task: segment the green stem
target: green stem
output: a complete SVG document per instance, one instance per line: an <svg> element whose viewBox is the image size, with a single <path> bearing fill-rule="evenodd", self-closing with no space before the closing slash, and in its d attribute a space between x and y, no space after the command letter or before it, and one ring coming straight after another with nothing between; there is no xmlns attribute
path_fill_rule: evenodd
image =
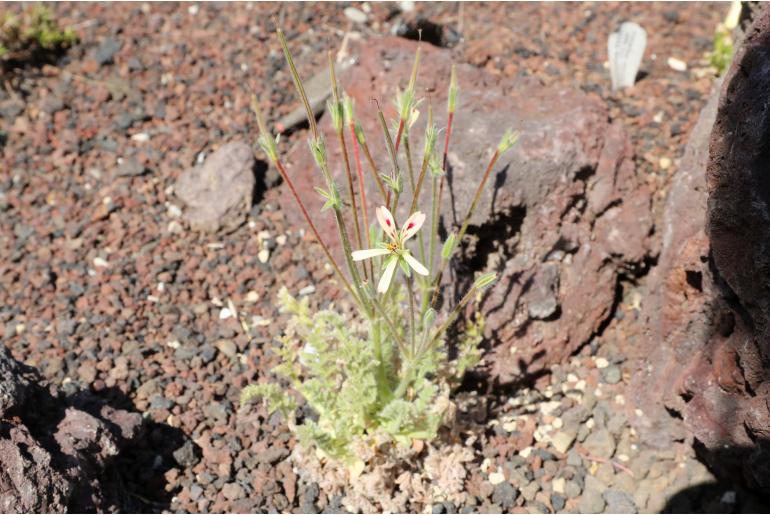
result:
<svg viewBox="0 0 770 515"><path fill-rule="evenodd" d="M382 196L383 201L386 205L388 201L388 195L386 191L385 187L380 176L375 163L373 159L366 140L364 140L361 145L370 168L379 190Z"/></svg>
<svg viewBox="0 0 770 515"><path fill-rule="evenodd" d="M431 227L429 235L429 260L427 265L431 270L435 261L436 245L439 238L438 231L439 211L438 192L439 194L438 181L438 177L432 176L432 199L431 210L432 216L431 223ZM422 293L421 302L421 313L424 313L428 307L428 301L430 288L425 288Z"/></svg>
<svg viewBox="0 0 770 515"><path fill-rule="evenodd" d="M483 189L490 175L492 170L500 155L499 149L496 149L477 188L471 204L467 212L460 230L456 238L457 244L459 245L466 232L472 216L480 199ZM435 288L431 302L431 306L435 307L438 295L439 287L443 271L449 259L442 259L439 266L438 272L433 285Z"/></svg>
<svg viewBox="0 0 770 515"><path fill-rule="evenodd" d="M352 173L348 155L344 132L344 124L340 118L338 127L335 127L343 156L344 167L348 184L348 191L353 211L353 215L356 240L360 249L363 248L363 241L361 235L359 220L359 216L353 183ZM331 52L328 52L328 58L330 73L330 77L335 105L339 106L340 102L335 71L334 64ZM362 263L362 268L366 276L366 266Z"/></svg>
<svg viewBox="0 0 770 515"><path fill-rule="evenodd" d="M400 170L398 166L395 149L382 111L378 109L378 119L386 141L386 145L393 169L391 178L399 187L394 192L393 204L388 206L391 212L395 214L398 203L398 198L400 193ZM389 190L388 194L387 203L390 204L391 198Z"/></svg>
<svg viewBox="0 0 770 515"><path fill-rule="evenodd" d="M409 303L410 319L409 318L410 326L410 336L411 352L413 356L416 350L415 346L416 344L415 335L415 318L414 297L413 280L411 274L408 276L406 276L407 290Z"/></svg>
<svg viewBox="0 0 770 515"><path fill-rule="evenodd" d="M474 293L476 293L478 289L473 285L469 290L455 307L444 322L436 331L426 346L418 351L418 355L432 346L450 326L455 320L463 309L473 297Z"/></svg>
<svg viewBox="0 0 770 515"><path fill-rule="evenodd" d="M296 190L293 183L290 178L283 165L280 161L276 161L275 163L278 170L284 180L288 186L315 238L321 246L326 257L338 277L347 291L360 306L364 307L363 299L353 291L350 283L344 275L323 239L317 229Z"/></svg>

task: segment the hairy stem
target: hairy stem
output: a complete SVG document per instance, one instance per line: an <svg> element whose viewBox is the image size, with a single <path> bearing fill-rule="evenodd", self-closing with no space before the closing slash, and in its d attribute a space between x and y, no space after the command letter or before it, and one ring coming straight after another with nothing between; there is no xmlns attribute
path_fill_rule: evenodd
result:
<svg viewBox="0 0 770 515"><path fill-rule="evenodd" d="M421 353L426 350L427 350L438 341L441 336L451 325L459 315L462 310L473 297L473 295L479 290L474 286L472 286L450 313L447 318L430 339L427 345L419 351Z"/></svg>
<svg viewBox="0 0 770 515"><path fill-rule="evenodd" d="M353 216L356 239L359 249L363 247L363 241L361 235L359 220L359 216L353 183L353 179L348 155L344 132L344 124L340 122L337 128L335 127L342 152L344 165L348 184L348 191L353 212ZM333 59L331 52L328 52L328 57L333 97L336 105L340 105L339 95ZM362 267L366 276L366 267L362 262Z"/></svg>
<svg viewBox="0 0 770 515"><path fill-rule="evenodd" d="M316 240L320 244L327 259L333 268L337 276L341 281L343 285L348 292L359 305L363 305L357 294L353 290L350 283L344 275L323 239L319 233L306 208L299 196L290 178L283 165L280 161L276 161L275 164L284 181L288 186Z"/></svg>
<svg viewBox="0 0 770 515"><path fill-rule="evenodd" d="M361 146L363 150L371 171L382 197L384 203L387 204L388 200L388 196L381 178L378 171L368 146L368 143L364 140Z"/></svg>
<svg viewBox="0 0 770 515"><path fill-rule="evenodd" d="M362 166L357 138L355 132L355 125L352 119L349 125L352 141L360 194L361 200L361 210L363 218L364 233L366 238L367 248L372 248L371 238L369 228L368 209L366 193ZM369 274L372 280L374 280L373 262L369 260Z"/></svg>
<svg viewBox="0 0 770 515"><path fill-rule="evenodd" d="M410 326L410 338L411 352L413 356L416 350L415 331L415 316L414 297L413 280L411 274L406 276L407 290L409 303L410 319L409 318Z"/></svg>
<svg viewBox="0 0 770 515"><path fill-rule="evenodd" d="M432 185L431 222L431 227L429 235L429 259L427 263L428 268L431 270L435 261L436 245L439 238L438 230L439 212L439 198L438 177L433 176L431 181ZM428 307L428 301L430 288L425 288L422 293L421 304L421 312L424 313Z"/></svg>
<svg viewBox="0 0 770 515"><path fill-rule="evenodd" d="M391 177L392 181L400 182L400 172L397 161L396 152L382 111L378 109L378 119L386 141L386 145L393 169ZM390 205L391 197L389 190L387 201L389 210L395 214L398 203L398 198L400 191L396 188L392 205Z"/></svg>

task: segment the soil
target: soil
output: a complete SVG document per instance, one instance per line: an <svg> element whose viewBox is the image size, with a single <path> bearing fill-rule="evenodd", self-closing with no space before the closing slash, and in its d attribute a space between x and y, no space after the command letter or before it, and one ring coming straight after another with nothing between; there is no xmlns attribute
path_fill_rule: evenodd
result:
<svg viewBox="0 0 770 515"><path fill-rule="evenodd" d="M544 83L580 89L604 103L631 135L637 170L654 190L656 222L684 145L715 79L706 61L714 30L727 11L727 4L573 4L415 4L413 13L401 11L403 4L351 4L367 16L363 24L344 15L345 4L308 3L168 4L56 4L52 6L62 24L75 27L81 41L61 56L5 72L0 98L2 166L0 176L0 336L15 358L39 369L47 381L71 395L85 389L114 407L141 412L148 422L147 437L116 459L117 482L129 494L119 511L178 512L332 512L344 509L344 499L302 480L288 458L296 442L283 421L257 404L238 407L241 387L268 374L276 359L268 346L285 322L273 303L281 286L310 297L312 305L346 304L311 237L285 219L293 205L261 160L254 165L257 181L246 222L229 233L196 232L180 218L180 202L172 192L178 176L229 141L255 142L256 125L248 108L248 84L272 104L271 123L297 106L274 29L283 26L300 70L320 71L329 50L337 51L345 33L414 35L420 18L428 41L450 46L457 60L505 77L534 76ZM462 504L438 500L428 506L408 506L440 513L479 511L551 512L763 511L761 501L739 487L716 480L697 459L686 435L675 449L650 449L638 442L623 413L630 373L624 359L645 292L644 272L625 281L613 319L593 341L536 382L494 390L492 377L471 373L462 389L479 394L465 413L477 426ZM612 93L605 61L607 32L629 19L647 29L648 45L637 86L622 94ZM281 150L306 138L302 128L281 139ZM686 71L673 70L666 62L671 56L687 63Z"/></svg>

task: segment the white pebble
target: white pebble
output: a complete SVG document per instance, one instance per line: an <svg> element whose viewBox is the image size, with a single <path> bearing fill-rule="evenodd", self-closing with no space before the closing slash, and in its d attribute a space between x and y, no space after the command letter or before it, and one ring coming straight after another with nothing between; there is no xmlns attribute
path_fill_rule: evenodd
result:
<svg viewBox="0 0 770 515"><path fill-rule="evenodd" d="M499 472L494 472L489 475L489 482L493 485L497 485L502 483L506 480L503 474Z"/></svg>
<svg viewBox="0 0 770 515"><path fill-rule="evenodd" d="M168 215L174 218L180 217L182 214L182 209L178 206L169 203L168 206Z"/></svg>
<svg viewBox="0 0 770 515"><path fill-rule="evenodd" d="M517 423L514 421L510 421L512 422L507 422L502 425L502 428L507 432L512 432L516 430L517 428Z"/></svg>
<svg viewBox="0 0 770 515"><path fill-rule="evenodd" d="M143 133L138 133L131 136L132 141L142 142L146 142L150 140L150 136L148 133L142 132Z"/></svg>
<svg viewBox="0 0 770 515"><path fill-rule="evenodd" d="M315 286L311 284L303 288L298 292L300 297L301 296L309 295L315 292L316 290Z"/></svg>
<svg viewBox="0 0 770 515"><path fill-rule="evenodd" d="M367 20L367 15L362 11L354 7L348 7L344 9L344 14L347 18L356 23L365 23Z"/></svg>
<svg viewBox="0 0 770 515"><path fill-rule="evenodd" d="M609 363L607 359L602 357L599 357L595 358L595 364L597 368L601 369L605 368L609 366Z"/></svg>
<svg viewBox="0 0 770 515"><path fill-rule="evenodd" d="M258 252L257 257L260 262L264 264L268 261L270 256L270 252L266 249L263 249Z"/></svg>
<svg viewBox="0 0 770 515"><path fill-rule="evenodd" d="M667 63L669 67L676 71L683 72L687 70L687 63L679 59L672 57L668 57Z"/></svg>
<svg viewBox="0 0 770 515"><path fill-rule="evenodd" d="M281 246L286 244L287 240L287 236L284 234L280 235L279 234L276 238L276 243Z"/></svg>
<svg viewBox="0 0 770 515"><path fill-rule="evenodd" d="M252 290L247 293L245 297L245 302L253 304L257 302L258 301L260 297L258 293L258 292Z"/></svg>
<svg viewBox="0 0 770 515"><path fill-rule="evenodd" d="M188 9L188 13L193 16L197 15L197 14L199 11L199 6L196 4L189 6Z"/></svg>
<svg viewBox="0 0 770 515"><path fill-rule="evenodd" d="M173 349L178 349L181 345L181 343L177 340L174 340L167 342L167 346Z"/></svg>
<svg viewBox="0 0 770 515"><path fill-rule="evenodd" d="M225 307L220 310L219 317L220 320L224 320L229 318L233 316L232 311L231 313L230 309Z"/></svg>
<svg viewBox="0 0 770 515"><path fill-rule="evenodd" d="M104 259L100 257L94 257L93 262L94 266L101 268L105 268L109 266L109 263Z"/></svg>

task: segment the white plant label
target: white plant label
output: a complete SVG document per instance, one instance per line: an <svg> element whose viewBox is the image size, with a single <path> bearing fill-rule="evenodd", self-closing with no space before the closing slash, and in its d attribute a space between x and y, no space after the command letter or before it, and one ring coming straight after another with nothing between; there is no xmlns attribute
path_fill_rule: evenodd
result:
<svg viewBox="0 0 770 515"><path fill-rule="evenodd" d="M608 53L613 91L633 86L641 64L647 41L646 31L640 26L633 22L624 22L617 31L610 34L608 40Z"/></svg>

